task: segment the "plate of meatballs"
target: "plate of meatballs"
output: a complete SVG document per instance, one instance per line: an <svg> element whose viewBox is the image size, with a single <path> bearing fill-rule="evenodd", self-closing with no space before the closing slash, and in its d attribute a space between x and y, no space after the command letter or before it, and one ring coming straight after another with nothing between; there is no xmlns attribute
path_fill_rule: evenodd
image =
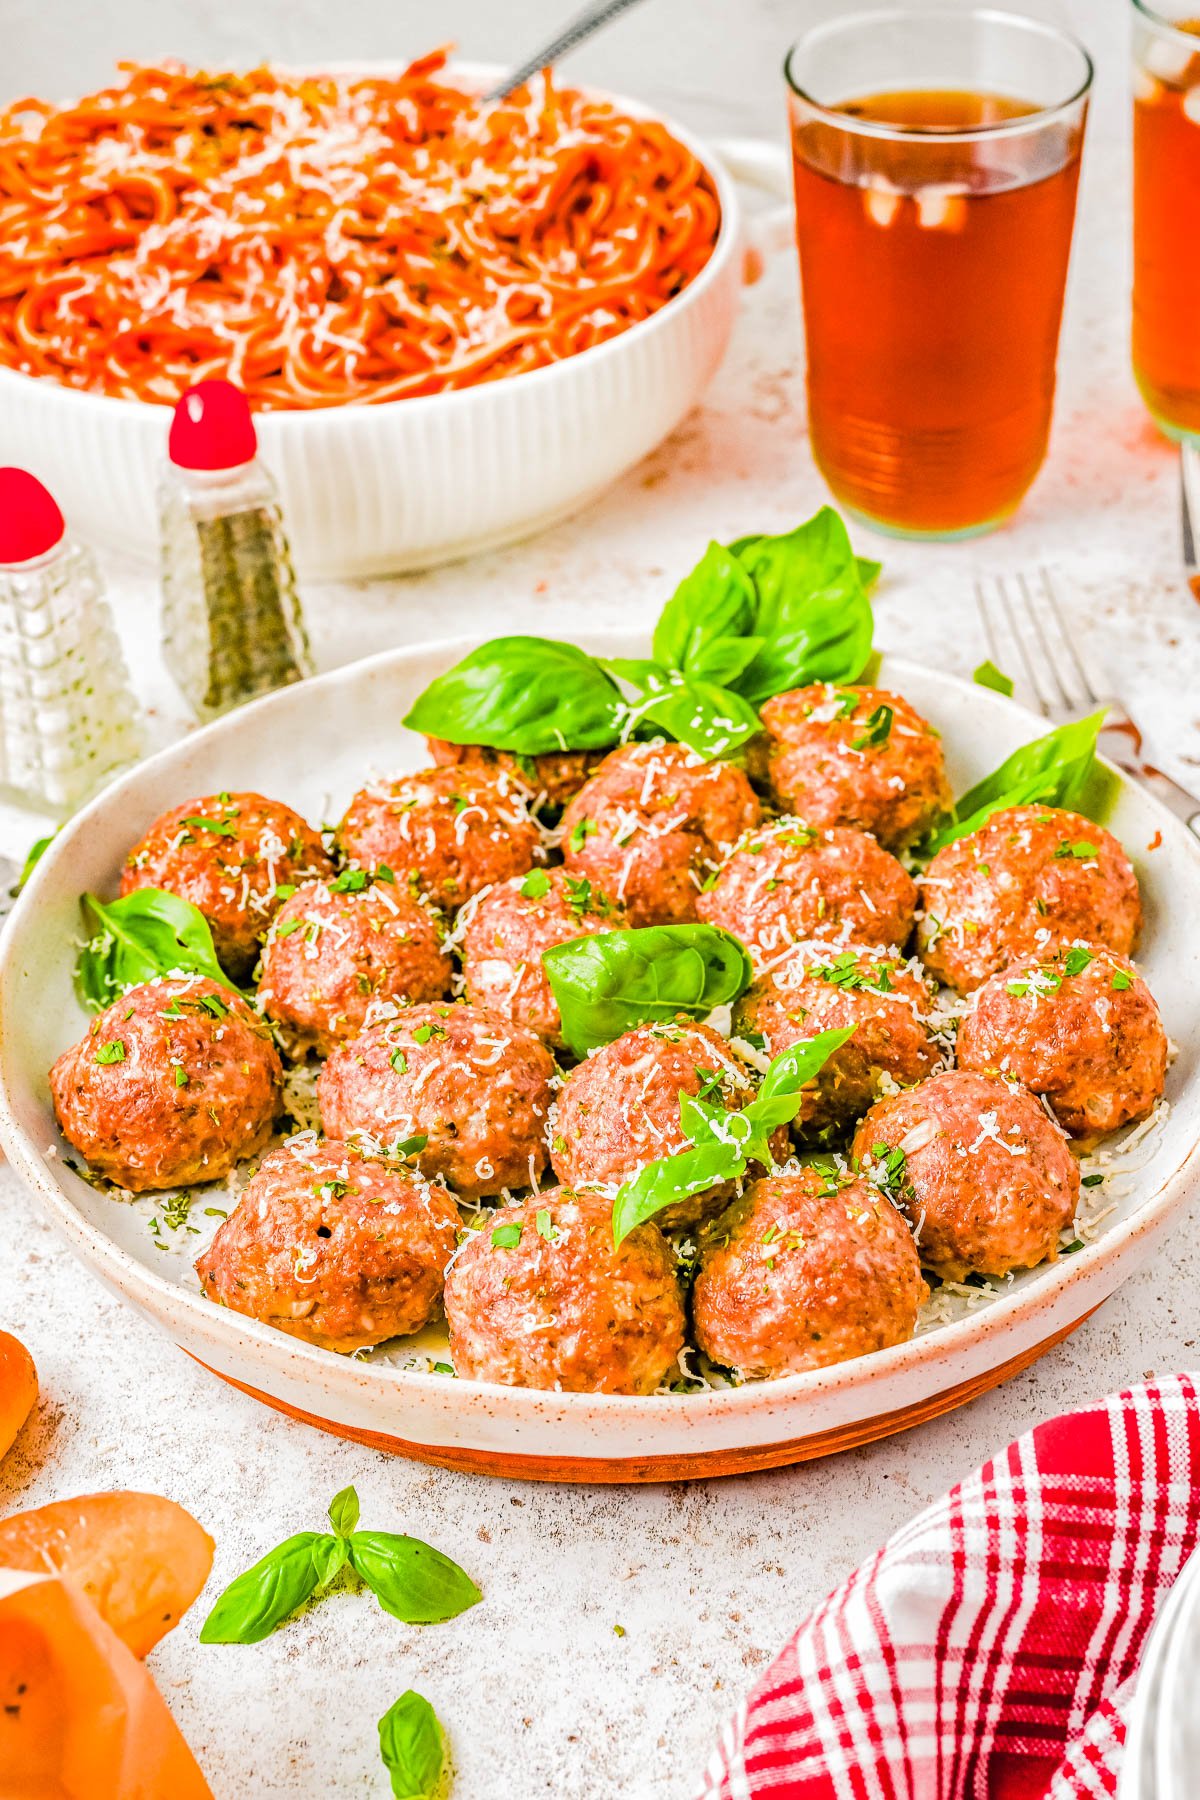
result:
<svg viewBox="0 0 1200 1800"><path fill-rule="evenodd" d="M0 958L0 1130L31 1191L88 1266L220 1376L323 1427L442 1464L546 1479L614 1480L702 1476L798 1461L902 1428L966 1400L1023 1366L1081 1322L1157 1242L1190 1190L1200 1129L1191 1068L1200 1038L1200 947L1186 925L1200 897L1200 846L1148 796L1108 769L1103 821L1067 806L1014 803L948 831L955 799L1039 733L1039 722L1001 695L888 656L859 684L808 683L761 706L762 733L732 755L707 757L663 734L533 756L421 736L401 721L464 645L400 650L273 694L164 751L105 791L53 841L11 918ZM587 643L608 658L645 655L645 640L626 635Z"/></svg>

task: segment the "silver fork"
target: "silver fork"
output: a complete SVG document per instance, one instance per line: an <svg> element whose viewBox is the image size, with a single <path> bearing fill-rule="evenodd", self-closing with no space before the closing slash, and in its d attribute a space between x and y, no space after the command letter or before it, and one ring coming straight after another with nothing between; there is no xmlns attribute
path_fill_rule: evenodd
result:
<svg viewBox="0 0 1200 1800"><path fill-rule="evenodd" d="M1105 706L1107 715L1098 740L1101 752L1146 787L1200 837L1200 800L1142 756L1142 732L1105 680L1090 672L1070 629L1049 571L1044 566L1033 572L976 581L976 597L990 657L998 667L1020 675L1038 711L1052 723L1065 723Z"/></svg>

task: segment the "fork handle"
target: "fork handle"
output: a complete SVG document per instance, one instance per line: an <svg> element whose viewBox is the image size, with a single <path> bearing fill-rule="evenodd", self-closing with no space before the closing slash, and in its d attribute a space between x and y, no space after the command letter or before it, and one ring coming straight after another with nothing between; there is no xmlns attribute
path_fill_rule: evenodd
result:
<svg viewBox="0 0 1200 1800"><path fill-rule="evenodd" d="M1101 747L1110 759L1150 791L1198 837L1200 837L1200 800L1170 776L1145 761L1140 754L1140 734L1132 724L1126 729L1119 722L1109 725L1101 734Z"/></svg>

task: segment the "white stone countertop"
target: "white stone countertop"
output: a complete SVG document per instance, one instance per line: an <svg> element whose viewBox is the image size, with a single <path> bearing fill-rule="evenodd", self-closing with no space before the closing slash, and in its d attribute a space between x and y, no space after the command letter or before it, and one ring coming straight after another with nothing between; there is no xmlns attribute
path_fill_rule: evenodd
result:
<svg viewBox="0 0 1200 1800"><path fill-rule="evenodd" d="M218 1798L385 1795L374 1721L406 1686L434 1702L452 1743L455 1799L685 1800L720 1721L808 1607L916 1510L1030 1422L1147 1375L1196 1365L1200 1272L1194 1210L1161 1253L1070 1339L1001 1390L921 1430L824 1462L752 1478L654 1488L562 1489L451 1475L379 1455L282 1419L207 1375L82 1271L0 1168L0 1320L33 1350L43 1390L35 1421L0 1468L0 1512L107 1486L161 1491L188 1506L218 1540L212 1594L283 1535L319 1524L332 1493L356 1482L366 1523L425 1536L461 1561L483 1587L485 1603L446 1627L406 1629L359 1596L340 1594L258 1647L199 1647L202 1603L154 1653L150 1663ZM1076 0L1067 9L1100 58L1050 460L1017 522L992 537L944 548L858 538L886 564L876 609L884 646L965 673L984 654L971 595L977 576L1049 564L1058 572L1075 618L1117 670L1123 695L1164 767L1200 787L1200 616L1180 574L1176 457L1142 413L1127 365L1128 136L1124 100L1127 19L1121 0ZM305 596L322 666L432 635L523 629L569 635L573 627L648 621L709 538L788 527L826 498L807 451L795 269L784 255L748 295L733 347L703 406L655 456L585 514L520 547L420 576ZM704 130L777 130L782 109L774 71L795 17L777 0L659 0L578 59L577 72L633 89ZM191 8L178 47L204 59L261 54L277 40L292 57L361 53L359 14L400 16L398 52L452 32L480 55L530 41L563 9L544 0L489 12L481 0L442 7L432 31L420 5L356 8L343 49L329 9L302 2L287 9L289 37L271 39L278 0L232 9ZM165 741L184 723L157 661L154 583L113 565L111 587L138 686ZM159 53L183 12L125 4L92 13L76 50L80 71L97 78L97 31L108 54ZM14 3L28 29L19 84L49 80L48 32L67 6ZM10 813L0 819L0 848L23 849L34 829Z"/></svg>

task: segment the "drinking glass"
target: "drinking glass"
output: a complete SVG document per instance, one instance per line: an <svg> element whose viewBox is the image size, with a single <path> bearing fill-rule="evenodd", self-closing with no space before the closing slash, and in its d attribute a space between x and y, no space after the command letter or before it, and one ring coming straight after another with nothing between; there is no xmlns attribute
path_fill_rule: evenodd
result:
<svg viewBox="0 0 1200 1800"><path fill-rule="evenodd" d="M1200 437L1200 0L1161 0L1154 10L1134 0L1134 233L1133 356L1135 374L1146 404L1162 429L1173 437Z"/></svg>
<svg viewBox="0 0 1200 1800"><path fill-rule="evenodd" d="M1051 418L1057 348L1092 67L1084 48L1061 31L1018 14L920 5L851 15L817 25L793 47L786 60L807 361L810 432L815 459L842 505L878 528L901 535L951 537L990 529L1014 511L1043 462Z"/></svg>

